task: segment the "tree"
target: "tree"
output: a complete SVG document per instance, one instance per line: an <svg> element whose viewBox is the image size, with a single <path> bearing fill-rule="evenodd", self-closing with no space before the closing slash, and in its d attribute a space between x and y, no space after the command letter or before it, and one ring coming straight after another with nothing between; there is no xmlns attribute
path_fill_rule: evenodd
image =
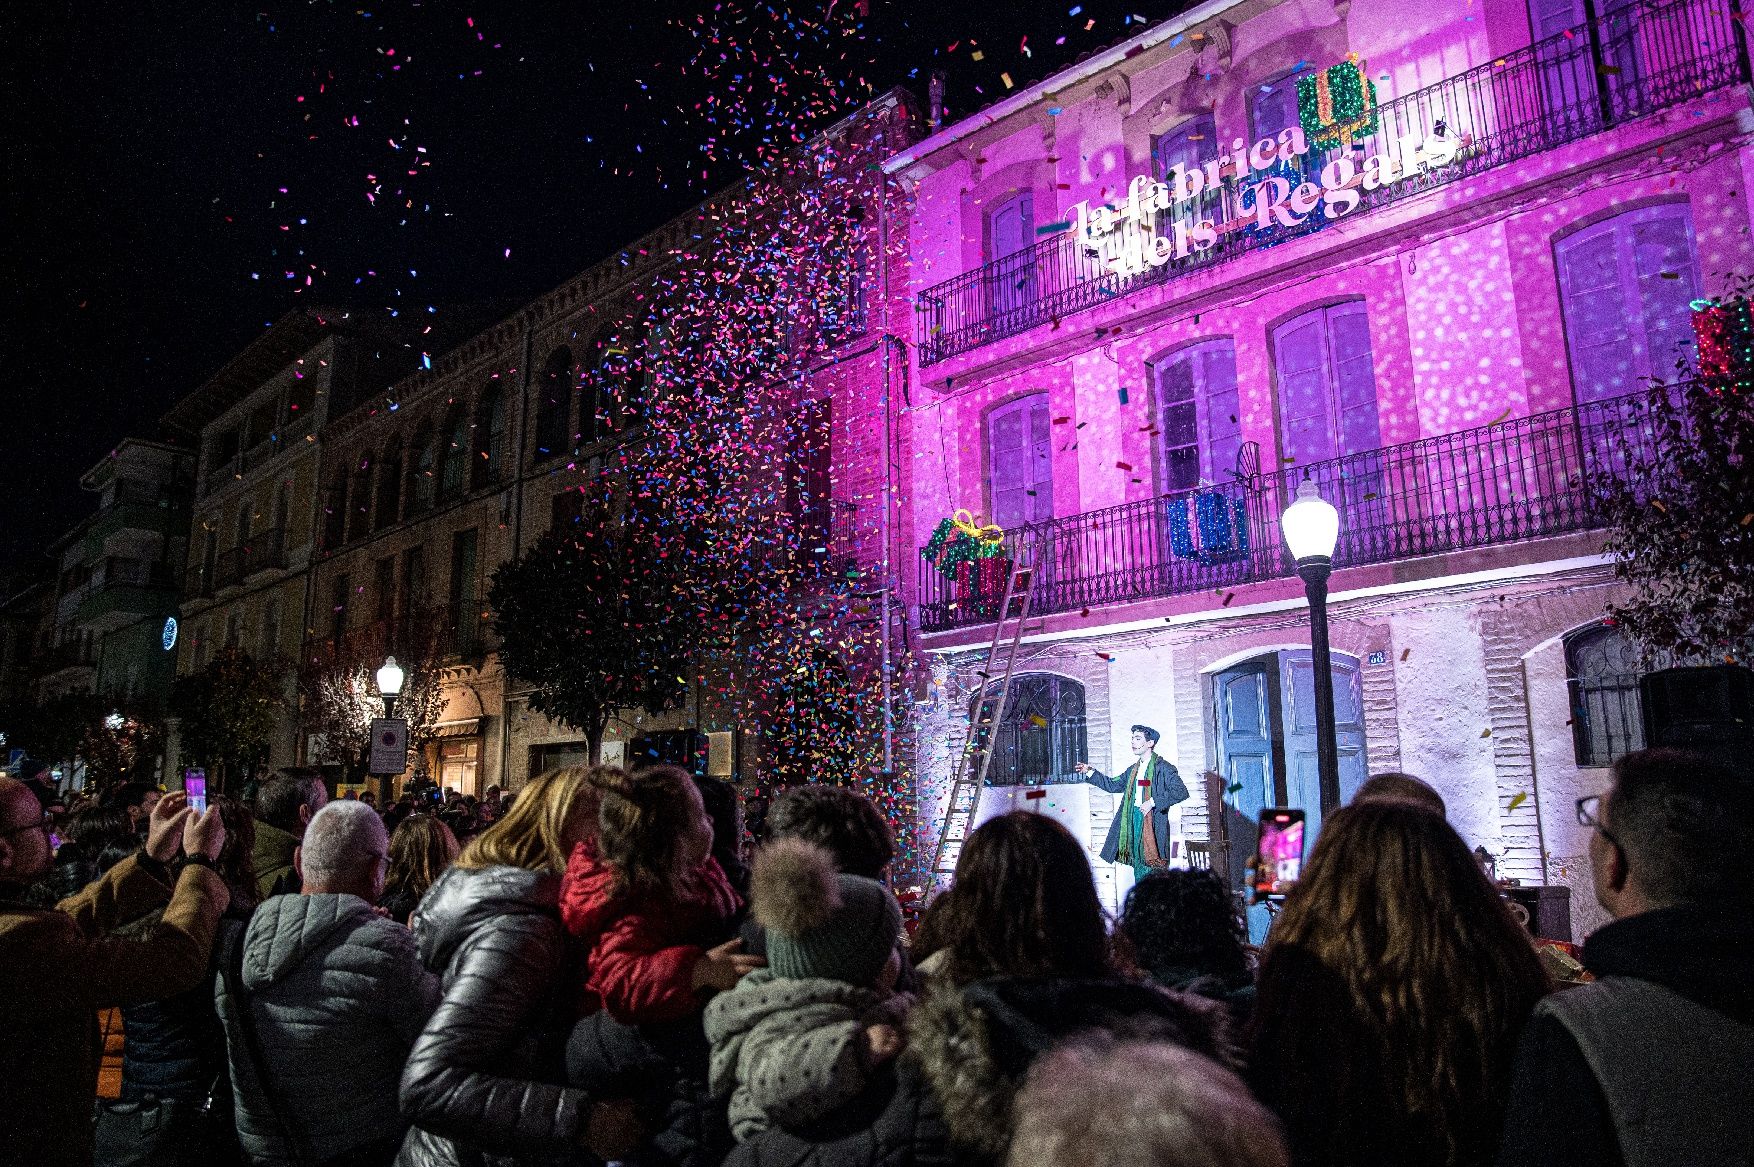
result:
<svg viewBox="0 0 1754 1167"><path fill-rule="evenodd" d="M217 790L223 790L228 779L243 777L265 761L284 700L278 680L279 669L273 660L258 662L240 648L222 648L201 671L178 678L171 689L170 712L179 719L180 764L206 766Z"/></svg>
<svg viewBox="0 0 1754 1167"><path fill-rule="evenodd" d="M685 598L692 580L686 557L662 524L647 523L618 505L608 484L600 481L587 494L578 522L548 532L519 557L495 571L489 595L506 672L531 686L528 704L538 711L583 733L595 758L608 723L622 709L642 709L654 715L680 706L690 693L691 641Z"/></svg>
<svg viewBox="0 0 1754 1167"><path fill-rule="evenodd" d="M150 781L163 746L163 726L158 711L143 703L130 702L117 705L102 717L88 722L79 751L86 764L87 787L101 793L114 785L135 780ZM112 715L119 715L119 724L111 724Z"/></svg>
<svg viewBox="0 0 1754 1167"><path fill-rule="evenodd" d="M1753 281L1744 279L1728 302L1695 304L1695 327L1701 344L1698 377L1690 380L1684 363L1678 383L1652 395L1646 429L1629 431L1624 443L1626 472L1604 491L1603 501L1611 526L1608 548L1616 560L1616 575L1631 587L1631 598L1608 609L1650 659L1740 663L1754 644L1754 338L1747 295Z"/></svg>
<svg viewBox="0 0 1754 1167"><path fill-rule="evenodd" d="M430 607L413 611L394 623L376 623L357 629L338 639L310 644L301 656L298 679L300 725L307 735L320 739L324 756L342 762L347 782L361 782L369 771L372 719L383 715L383 699L376 693L375 674L387 656L394 655L405 674L403 689L395 704L396 717L406 721L409 750L417 760L433 734L444 705L442 670L450 626L444 611Z"/></svg>

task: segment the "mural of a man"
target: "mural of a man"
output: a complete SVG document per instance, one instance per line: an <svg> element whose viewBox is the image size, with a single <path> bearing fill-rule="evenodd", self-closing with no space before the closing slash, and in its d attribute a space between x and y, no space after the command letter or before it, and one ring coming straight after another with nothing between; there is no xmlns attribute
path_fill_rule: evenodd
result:
<svg viewBox="0 0 1754 1167"><path fill-rule="evenodd" d="M1123 800L1108 832L1100 857L1106 862L1117 864L1117 877L1124 877L1126 886L1153 870L1167 869L1171 855L1168 810L1191 797L1176 766L1154 753L1161 735L1154 728L1144 725L1131 726L1131 746L1137 760L1123 773L1110 777L1082 761L1074 769L1085 781L1109 793L1122 793Z"/></svg>

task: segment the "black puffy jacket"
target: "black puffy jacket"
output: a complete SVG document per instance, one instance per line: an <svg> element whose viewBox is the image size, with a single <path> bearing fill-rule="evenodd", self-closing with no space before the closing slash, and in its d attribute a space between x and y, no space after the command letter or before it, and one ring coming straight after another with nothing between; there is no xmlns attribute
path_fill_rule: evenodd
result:
<svg viewBox="0 0 1754 1167"><path fill-rule="evenodd" d="M639 1147L621 1160L632 1167L717 1167L732 1144L724 1099L713 1099L708 1084L709 1049L699 1014L674 1022L633 1027L615 1020L604 1010L583 1018L573 1030L567 1053L568 1080L595 1098L631 1098L638 1102L651 1132Z"/></svg>
<svg viewBox="0 0 1754 1167"><path fill-rule="evenodd" d="M401 1111L414 1125L397 1160L398 1167L467 1167L592 1162L581 1150L588 1105L585 1092L563 1085L567 1003L580 983L557 912L559 877L498 865L481 869L450 868L428 891L411 921L423 963L444 977L444 997L410 1053L400 1084Z"/></svg>
<svg viewBox="0 0 1754 1167"><path fill-rule="evenodd" d="M212 1093L229 1097L229 1090L214 1091L215 1084L225 1085L226 1046L215 1005L214 982L211 978L180 994L122 1007L125 1034L120 1099L137 1102L149 1096L200 1103ZM252 908L234 902L223 915L216 931L213 964L217 969L217 954L248 925ZM163 915L157 911L137 926L118 931L123 935L144 935Z"/></svg>

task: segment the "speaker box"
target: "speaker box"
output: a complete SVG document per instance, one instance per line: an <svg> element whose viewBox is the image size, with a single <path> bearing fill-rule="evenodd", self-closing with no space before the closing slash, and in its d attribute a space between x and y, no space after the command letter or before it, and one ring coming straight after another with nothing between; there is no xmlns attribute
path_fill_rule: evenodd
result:
<svg viewBox="0 0 1754 1167"><path fill-rule="evenodd" d="M1733 664L1707 667L1673 668L1647 674L1640 680L1645 746L1693 750L1739 766L1747 766L1754 755L1754 671Z"/></svg>

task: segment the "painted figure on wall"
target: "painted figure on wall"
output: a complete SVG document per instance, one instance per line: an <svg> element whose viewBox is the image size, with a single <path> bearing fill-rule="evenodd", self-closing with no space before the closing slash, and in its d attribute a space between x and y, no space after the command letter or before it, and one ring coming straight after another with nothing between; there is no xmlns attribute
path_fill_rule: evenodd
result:
<svg viewBox="0 0 1754 1167"><path fill-rule="evenodd" d="M1124 873L1135 880L1154 870L1164 869L1170 866L1171 840L1168 810L1191 797L1176 766L1154 753L1161 735L1146 724L1131 726L1131 746L1137 760L1124 772L1111 778L1083 761L1074 768L1084 781L1110 793L1123 794L1123 799L1110 828L1100 858L1118 866L1117 876Z"/></svg>

